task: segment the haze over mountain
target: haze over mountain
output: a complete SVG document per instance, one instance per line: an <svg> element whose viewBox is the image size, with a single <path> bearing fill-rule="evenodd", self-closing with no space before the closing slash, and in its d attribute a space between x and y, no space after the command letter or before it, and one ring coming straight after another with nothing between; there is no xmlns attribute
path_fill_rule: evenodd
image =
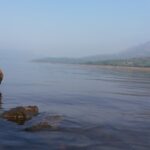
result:
<svg viewBox="0 0 150 150"><path fill-rule="evenodd" d="M150 41L149 41L145 43L134 47L130 48L125 51L119 54L121 55L121 56L129 58L140 57L146 57L150 56Z"/></svg>
<svg viewBox="0 0 150 150"><path fill-rule="evenodd" d="M143 44L138 45L123 51L119 53L112 54L102 55L98 55L83 57L77 59L75 58L67 58L63 57L59 58L55 57L51 57L50 56L51 60L56 60L56 61L61 59L62 60L64 61L68 59L69 61L74 60L82 60L86 61L89 60L94 61L103 60L118 59L122 59L135 58L146 57L150 57L150 41L148 42L147 42ZM48 60L49 58L50 57L45 58ZM43 59L45 59L44 57Z"/></svg>
<svg viewBox="0 0 150 150"><path fill-rule="evenodd" d="M147 42L143 44L138 45L131 48L125 50L119 53L104 55L99 55L91 56L83 58L83 59L88 60L96 61L100 60L104 60L117 59L124 59L133 58L146 57L150 57L150 41Z"/></svg>
<svg viewBox="0 0 150 150"><path fill-rule="evenodd" d="M132 48L130 48L124 51L117 54L107 55L99 55L86 57L78 58L62 58L64 57L59 58L55 57L51 57L43 58L35 60L35 62L52 63L56 63L79 64L94 64L105 65L122 66L126 66L143 67L150 67L150 42L146 42L146 43L136 46Z"/></svg>

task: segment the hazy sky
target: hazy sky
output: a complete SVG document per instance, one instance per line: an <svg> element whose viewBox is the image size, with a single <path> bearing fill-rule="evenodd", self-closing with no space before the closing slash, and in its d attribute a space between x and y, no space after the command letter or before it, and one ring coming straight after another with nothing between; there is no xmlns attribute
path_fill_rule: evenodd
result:
<svg viewBox="0 0 150 150"><path fill-rule="evenodd" d="M12 52L18 51L23 52L27 51L33 54L41 54L45 56L75 56L73 57L117 52L138 44L146 42L150 40L150 0L0 0L0 53L5 50Z"/></svg>

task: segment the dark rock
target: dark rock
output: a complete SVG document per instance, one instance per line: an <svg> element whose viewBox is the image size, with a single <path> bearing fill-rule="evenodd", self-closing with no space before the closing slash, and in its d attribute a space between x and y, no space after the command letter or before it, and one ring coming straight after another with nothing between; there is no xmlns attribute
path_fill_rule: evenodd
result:
<svg viewBox="0 0 150 150"><path fill-rule="evenodd" d="M7 121L12 121L17 123L18 124L24 124L25 122L26 121L30 119L34 116L38 114L38 107L36 106L28 106L24 107L20 106L20 107L13 108L8 111L4 112L2 115L3 118L9 120Z"/></svg>
<svg viewBox="0 0 150 150"><path fill-rule="evenodd" d="M0 85L3 79L3 73L0 69Z"/></svg>

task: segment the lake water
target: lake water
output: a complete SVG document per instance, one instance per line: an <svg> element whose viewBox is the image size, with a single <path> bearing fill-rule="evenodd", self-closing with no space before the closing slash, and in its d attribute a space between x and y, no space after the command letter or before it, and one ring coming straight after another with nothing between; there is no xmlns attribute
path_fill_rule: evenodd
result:
<svg viewBox="0 0 150 150"><path fill-rule="evenodd" d="M41 150L150 150L150 73L127 70L122 70L102 68L97 66L68 65L58 64L44 64L27 62L25 63L9 63L1 62L1 65L5 73L5 77L0 89L2 95L0 107L1 112L17 106L38 105L40 113L47 113L61 115L63 119L61 125L60 123L61 130L52 131L26 132L22 130L22 126L2 119L0 119L0 150L34 150L32 149Z"/></svg>

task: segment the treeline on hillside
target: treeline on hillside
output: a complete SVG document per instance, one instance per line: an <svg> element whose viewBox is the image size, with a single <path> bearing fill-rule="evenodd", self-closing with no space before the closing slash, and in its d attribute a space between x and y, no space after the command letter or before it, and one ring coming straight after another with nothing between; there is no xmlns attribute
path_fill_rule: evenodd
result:
<svg viewBox="0 0 150 150"><path fill-rule="evenodd" d="M136 67L150 67L150 57L145 57L147 58L139 58L123 59L110 60L98 61L88 61L84 64L97 65L108 65L117 66L121 66Z"/></svg>

